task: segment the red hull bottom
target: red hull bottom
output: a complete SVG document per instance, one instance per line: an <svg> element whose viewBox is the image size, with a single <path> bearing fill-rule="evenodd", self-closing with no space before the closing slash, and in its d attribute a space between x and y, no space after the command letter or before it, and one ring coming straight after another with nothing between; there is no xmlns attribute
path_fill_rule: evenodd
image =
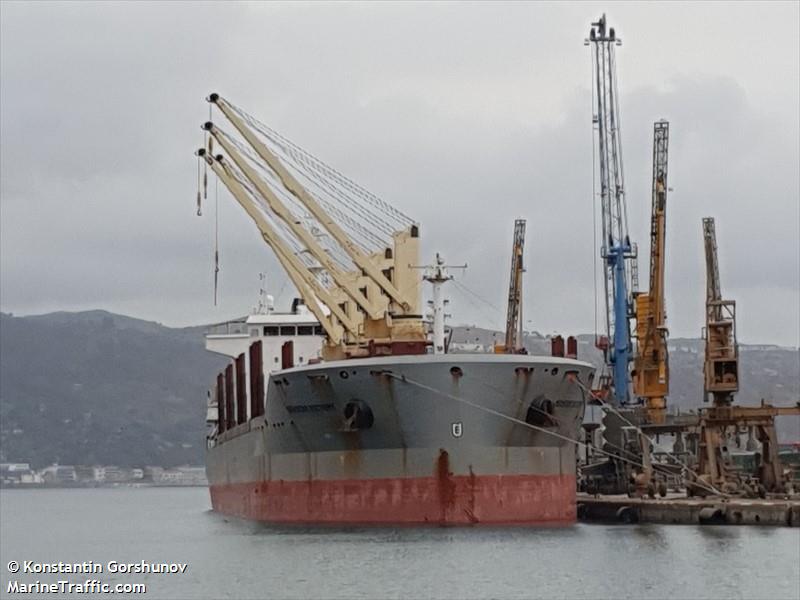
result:
<svg viewBox="0 0 800 600"><path fill-rule="evenodd" d="M576 522L576 481L574 475L511 475L455 476L445 477L361 479L357 480L273 481L211 485L210 490L213 509L219 512L254 520L281 523L358 524L388 525L393 524L424 524L457 525L483 524L566 525Z"/></svg>

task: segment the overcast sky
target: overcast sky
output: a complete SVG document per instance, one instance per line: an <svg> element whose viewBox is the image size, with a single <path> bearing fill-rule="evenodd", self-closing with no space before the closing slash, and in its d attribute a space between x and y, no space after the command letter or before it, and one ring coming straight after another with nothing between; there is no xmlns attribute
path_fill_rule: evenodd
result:
<svg viewBox="0 0 800 600"><path fill-rule="evenodd" d="M703 323L705 277L701 217L716 216L723 296L737 301L740 341L800 345L800 15L797 3L531 4L374 3L370 4L0 3L1 276L0 309L20 314L100 308L174 325L195 324L245 314L257 301L258 273L265 270L281 307L290 301L292 289L251 222L222 188L219 194L221 272L220 305L212 305L213 191L203 217L195 217L196 163L192 152L203 142L199 126L208 116L207 93L217 91L421 222L424 259L439 250L449 262L470 264L458 281L485 301L449 287L454 322L503 327L513 219L527 218L525 308L526 329L567 333L594 331L593 273L598 249L593 246L590 51L582 44L592 22L604 11L624 43L617 53L631 237L641 246L640 277L646 287L653 121L670 120L667 258L667 315L672 337L697 336Z"/></svg>

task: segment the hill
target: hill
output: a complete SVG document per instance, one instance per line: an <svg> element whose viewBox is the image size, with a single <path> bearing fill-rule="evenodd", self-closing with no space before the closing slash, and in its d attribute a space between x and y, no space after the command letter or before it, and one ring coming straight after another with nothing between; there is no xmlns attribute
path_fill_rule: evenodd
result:
<svg viewBox="0 0 800 600"><path fill-rule="evenodd" d="M155 323L100 311L20 317L0 314L0 460L32 462L37 468L55 462L63 464L172 465L201 463L204 449L206 388L214 373L225 361L203 350L203 328L172 329Z"/></svg>
<svg viewBox="0 0 800 600"><path fill-rule="evenodd" d="M0 462L31 462L36 469L55 462L63 464L116 464L122 466L202 464L204 451L206 391L215 373L225 365L225 359L204 351L203 327L177 328L102 311L74 313L62 312L36 316L17 317L0 313ZM781 404L793 404L800 395L800 355L797 349L741 345L741 403L756 403L762 398ZM669 405L687 410L701 405L702 341L677 339L671 341L672 388ZM454 327L453 341L473 348L490 345L497 332L473 327ZM599 365L602 359L589 336L580 336L579 357ZM530 352L549 354L549 339L531 334L525 339ZM800 422L782 418L781 432L784 439L800 440Z"/></svg>
<svg viewBox="0 0 800 600"><path fill-rule="evenodd" d="M780 406L792 406L800 400L800 349L766 345L740 344L740 390L736 397L737 401L744 405L758 405L762 399ZM703 364L704 342L699 339L676 338L669 341L670 379L669 409L691 410L703 406ZM496 343L502 342L502 336L499 332L472 326L453 326L452 345L471 351L484 351ZM603 361L601 352L594 347L594 335L578 335L578 358L600 367ZM776 421L780 437L787 441L800 441L800 418L782 417ZM550 339L535 333L524 335L524 345L531 354L550 354Z"/></svg>

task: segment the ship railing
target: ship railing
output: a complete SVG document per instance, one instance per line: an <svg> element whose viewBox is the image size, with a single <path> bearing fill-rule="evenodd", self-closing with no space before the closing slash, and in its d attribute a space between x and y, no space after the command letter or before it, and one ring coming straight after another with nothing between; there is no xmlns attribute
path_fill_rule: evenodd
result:
<svg viewBox="0 0 800 600"><path fill-rule="evenodd" d="M247 334L247 324L245 320L236 320L210 325L206 328L206 335L228 335Z"/></svg>

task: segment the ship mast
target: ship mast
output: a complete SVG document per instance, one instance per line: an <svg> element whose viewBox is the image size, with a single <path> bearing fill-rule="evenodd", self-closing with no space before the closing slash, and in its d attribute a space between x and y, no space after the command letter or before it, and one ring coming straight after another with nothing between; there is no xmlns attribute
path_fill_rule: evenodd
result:
<svg viewBox="0 0 800 600"><path fill-rule="evenodd" d="M428 302L431 308L432 327L432 338L434 354L442 354L446 353L445 332L445 321L448 316L445 312L447 302L443 294L443 284L453 279L453 276L449 274L449 269L465 269L468 265L446 265L444 260L438 252L432 265L416 266L412 268L424 269L423 280L431 284L432 288L432 300Z"/></svg>

